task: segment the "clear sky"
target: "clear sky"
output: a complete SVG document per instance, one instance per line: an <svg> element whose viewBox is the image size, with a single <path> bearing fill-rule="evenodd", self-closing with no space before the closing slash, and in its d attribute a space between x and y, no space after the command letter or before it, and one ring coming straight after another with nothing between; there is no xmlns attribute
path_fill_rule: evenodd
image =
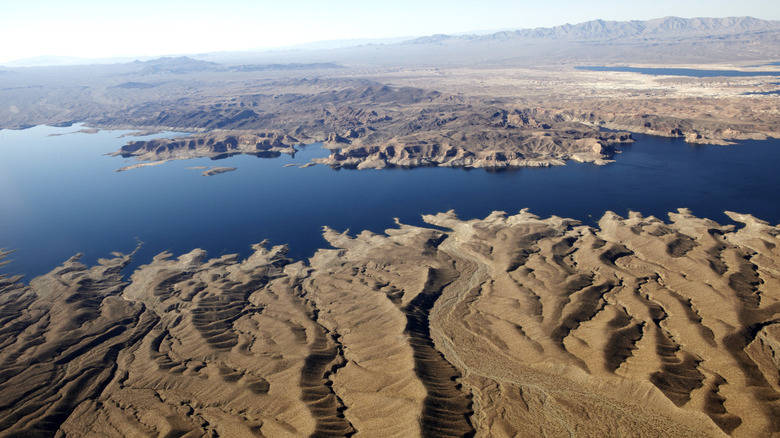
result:
<svg viewBox="0 0 780 438"><path fill-rule="evenodd" d="M770 20L780 20L780 0L533 0L394 0L382 2L367 0L117 0L0 0L0 62L45 55L86 57L147 56L280 47L323 40L415 36L497 29L547 27L568 23L574 24L595 19L615 20L648 19L666 16L701 17L749 16Z"/></svg>

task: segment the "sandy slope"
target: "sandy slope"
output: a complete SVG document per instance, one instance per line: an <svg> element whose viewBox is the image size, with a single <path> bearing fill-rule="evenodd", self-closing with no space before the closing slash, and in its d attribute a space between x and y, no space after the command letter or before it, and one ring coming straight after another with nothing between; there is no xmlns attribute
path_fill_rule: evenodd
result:
<svg viewBox="0 0 780 438"><path fill-rule="evenodd" d="M541 219L525 211L511 217L498 212L482 220L460 221L452 212L424 218L438 229L400 225L383 236L366 232L353 237L326 228L325 236L335 249L321 249L307 264L286 259L283 247L255 246L256 253L244 261L231 256L208 260L200 249L175 259L163 253L123 282L119 274L131 257L118 254L89 269L75 259L24 286L17 278L0 278L0 436L64 433L73 436L131 435L220 436L565 436L769 436L780 432L780 247L780 229L745 215L729 214L745 227L722 226L683 210L670 215L670 223L632 213L627 220L607 212L596 229L557 217Z"/></svg>

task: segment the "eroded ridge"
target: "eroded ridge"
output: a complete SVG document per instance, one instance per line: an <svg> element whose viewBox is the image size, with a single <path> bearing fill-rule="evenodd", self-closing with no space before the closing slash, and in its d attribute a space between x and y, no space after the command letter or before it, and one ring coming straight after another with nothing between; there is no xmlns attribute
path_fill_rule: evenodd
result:
<svg viewBox="0 0 780 438"><path fill-rule="evenodd" d="M124 255L88 270L73 260L49 274L33 280L28 288L7 280L4 285L3 328L9 335L3 340L4 380L3 434L38 433L49 435L59 432L75 436L107 436L125 434L176 436L305 436L315 432L317 423L299 385L305 365L317 347L318 324L311 319L295 289L300 280L283 247L266 248L257 244L254 255L243 261L232 255L206 261L204 251L197 250L173 260L164 253L134 273L128 285L120 281L119 271L130 259ZM21 315L12 320L12 311Z"/></svg>
<svg viewBox="0 0 780 438"><path fill-rule="evenodd" d="M346 413L354 415L353 424L370 424L374 427L382 427L382 436L471 436L475 431L470 421L471 409L470 393L460 383L460 373L436 348L430 336L429 313L445 285L458 275L447 256L438 252L437 247L447 236L441 232L420 228L401 226L400 230L388 230L388 237L365 232L356 238L326 230L325 237L337 250L318 252L311 265L317 270L311 281L320 288L315 296L325 312L323 316L342 336L347 364L337 377L343 378L346 386L340 386L344 400L354 400L362 406L372 406L383 413L387 403L399 414L385 418L373 411L349 407ZM381 393L380 398L370 394L368 389L351 384L352 378L366 379L370 376L383 386L368 386ZM413 395L413 404L408 399Z"/></svg>
<svg viewBox="0 0 780 438"><path fill-rule="evenodd" d="M443 286L449 279L436 269L428 269L428 279L422 292L402 308L407 317L407 330L410 344L414 351L415 371L427 389L427 396L424 401L421 423L423 435L427 437L448 437L473 436L475 432L470 420L472 414L470 394L465 394L461 389L461 384L457 382L461 377L459 372L436 348L430 335L429 314L436 301L440 297Z"/></svg>
<svg viewBox="0 0 780 438"><path fill-rule="evenodd" d="M355 433L355 429L342 413L347 409L334 391L330 376L336 373L344 364L343 351L337 337L332 335L329 330L318 324L313 327L313 338L310 348L310 353L306 358L302 369L301 380L302 399L309 408L316 421L315 429L311 437L328 437L351 436ZM308 306L308 314L313 321L318 321L319 310L314 307L311 301L307 300L304 304Z"/></svg>
<svg viewBox="0 0 780 438"><path fill-rule="evenodd" d="M117 374L116 359L121 352L132 347L150 331L157 319L142 304L123 300L116 296L126 284L121 281L121 270L130 260L130 256L119 256L110 260L100 260L101 265L89 268L78 262L77 255L46 276L34 279L29 286L22 285L17 278L0 277L0 405L0 435L52 436L83 403L96 399Z"/></svg>
<svg viewBox="0 0 780 438"><path fill-rule="evenodd" d="M780 291L778 280L778 229L749 216L728 213L733 220L747 224L740 229L693 217L687 210L677 212L670 223L633 213L626 219L607 212L596 230L556 216L543 220L524 211L514 217L496 213L483 220L459 221L451 213L425 217L427 222L454 230L440 248L454 258L462 277L447 287L431 320L437 345L446 346L447 354L469 372L465 380L475 394L476 420L484 433L544 435L574 432L586 435L623 433L652 435L668 433L671 421L687 433L711 435L725 432L737 436L765 436L779 432L777 338Z"/></svg>
<svg viewBox="0 0 780 438"><path fill-rule="evenodd" d="M0 436L64 434L74 436L138 435L321 436L617 436L771 436L780 430L780 229L747 215L727 213L739 226L723 226L680 209L668 222L634 213L625 218L607 212L596 228L558 217L542 219L526 211L510 216L498 211L481 220L460 221L453 212L423 217L438 229L401 225L382 235L366 232L353 236L328 229L323 233L334 249L319 250L308 264L285 258L285 248L259 245L245 261L233 255L208 260L200 249L175 258L165 253L137 269L126 283L119 274L131 257L118 254L89 269L73 258L50 273L23 285L18 277L0 277Z"/></svg>

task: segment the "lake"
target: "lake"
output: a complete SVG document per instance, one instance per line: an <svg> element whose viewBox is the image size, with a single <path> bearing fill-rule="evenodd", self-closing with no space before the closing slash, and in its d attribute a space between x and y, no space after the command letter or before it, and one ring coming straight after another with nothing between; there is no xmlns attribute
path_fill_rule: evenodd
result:
<svg viewBox="0 0 780 438"><path fill-rule="evenodd" d="M695 77L699 78L710 77L746 77L769 76L780 76L780 71L753 71L721 70L693 69L685 68L646 68L622 66L611 67L605 66L578 66L574 69L593 71L620 72L627 72L638 73L648 75L665 75Z"/></svg>
<svg viewBox="0 0 780 438"><path fill-rule="evenodd" d="M311 144L294 156L266 159L242 155L219 160L201 159L178 161L122 172L114 171L131 163L122 158L105 156L132 139L148 139L156 136L118 138L129 131L101 131L94 134L74 133L66 135L83 127L58 128L41 126L21 131L0 130L0 247L17 250L0 273L26 273L28 278L45 273L78 252L84 253L83 262L90 264L114 251L131 252L139 241L144 242L132 265L137 267L164 250L178 255L197 247L207 250L211 258L228 253L249 254L251 244L267 239L273 244L289 243L291 257L305 259L327 244L321 236L322 225L355 233L365 229L380 232L393 226L394 216L409 224L422 224L420 215L454 209L462 219L483 218L495 209L513 213L526 207L539 216L559 215L594 224L608 209L624 216L631 210L668 219L665 213L687 206L697 215L728 224L724 209L751 214L775 224L780 223L780 140L747 141L735 146L689 145L679 139L635 135L637 143L622 146L615 163L604 166L570 162L567 166L496 171L435 168L368 170L334 170L320 165L303 169L283 165L304 162L329 152ZM231 166L238 170L205 178L191 166Z"/></svg>

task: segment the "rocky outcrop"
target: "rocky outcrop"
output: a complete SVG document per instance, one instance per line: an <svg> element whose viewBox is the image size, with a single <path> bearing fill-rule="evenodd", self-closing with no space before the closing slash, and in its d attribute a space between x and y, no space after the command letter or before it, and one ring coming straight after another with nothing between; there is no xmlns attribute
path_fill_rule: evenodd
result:
<svg viewBox="0 0 780 438"><path fill-rule="evenodd" d="M283 153L295 155L296 150L294 145L298 143L296 139L288 135L275 133L251 133L239 132L218 132L206 134L194 134L187 137L163 138L144 141L132 141L110 155L126 158L135 158L141 161L160 161L189 159L199 157L220 158L238 154L248 154L260 157L278 157Z"/></svg>
<svg viewBox="0 0 780 438"><path fill-rule="evenodd" d="M120 274L131 258L117 253L91 269L74 258L26 286L18 278L0 277L0 436L39 435L101 436L114 435L347 436L355 433L376 436L557 436L576 430L578 436L632 435L645 436L770 436L779 433L780 269L780 228L746 215L727 213L744 227L723 226L682 209L665 221L632 213L625 219L608 211L595 229L558 216L542 219L524 210L512 217L498 211L484 219L462 221L452 212L423 217L436 228L400 225L382 235L366 232L353 236L326 228L324 236L333 248L319 250L308 263L290 261L283 246L254 245L254 253L244 260L229 255L209 260L201 249L174 258L165 252L139 268L125 282Z"/></svg>
<svg viewBox="0 0 780 438"><path fill-rule="evenodd" d="M593 112L585 114L579 114L565 110L558 115L561 119L614 130L623 130L637 133L676 138L683 138L687 143L698 144L731 145L738 141L745 140L766 140L771 135L777 136L777 129L774 123L759 123L755 122L747 123L736 123L727 117L716 118L710 115L708 119L669 115L647 114L622 114L610 112Z"/></svg>
<svg viewBox="0 0 780 438"><path fill-rule="evenodd" d="M472 133L447 132L441 135L417 135L398 138L375 145L352 134L357 139L347 141L345 137L340 137L343 141L330 141L324 144L333 151L329 157L317 159L313 161L336 168L378 169L390 167L410 167L431 166L476 168L543 167L554 165L562 165L569 160L599 164L609 163L614 150L614 145L634 141L628 133L597 132L586 129L553 130L548 127L540 130L495 128Z"/></svg>

